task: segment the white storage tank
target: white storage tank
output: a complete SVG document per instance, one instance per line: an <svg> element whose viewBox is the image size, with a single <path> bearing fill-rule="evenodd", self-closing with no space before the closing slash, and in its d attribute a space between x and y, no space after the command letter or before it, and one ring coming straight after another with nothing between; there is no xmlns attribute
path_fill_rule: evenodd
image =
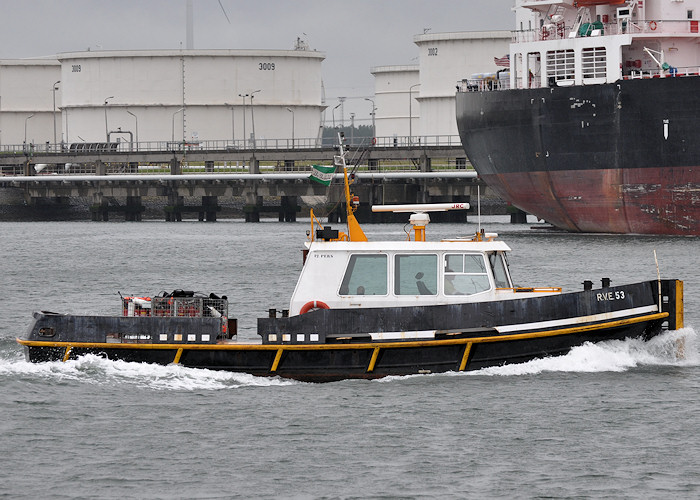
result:
<svg viewBox="0 0 700 500"><path fill-rule="evenodd" d="M375 78L375 104L377 108L375 119L376 137L390 137L395 135L404 138L411 134L415 135L419 132L418 127L420 112L420 106L417 98L419 94L419 65L409 65L407 66L386 66L374 67L370 71Z"/></svg>
<svg viewBox="0 0 700 500"><path fill-rule="evenodd" d="M258 142L273 139L294 137L300 141L318 138L323 108L321 64L325 57L323 53L306 50L146 50L141 51L113 51L66 53L57 56L61 64L63 125L67 142L140 141L168 141L183 142L218 141L242 143L244 137L250 142L254 130Z"/></svg>
<svg viewBox="0 0 700 500"><path fill-rule="evenodd" d="M54 109L56 109L56 141L61 142L61 123L60 114L61 98L60 87L61 71L60 64L54 59L23 59L21 60L0 60L0 151L11 145L21 145L25 140L35 148L44 148L47 141L54 143Z"/></svg>
<svg viewBox="0 0 700 500"><path fill-rule="evenodd" d="M416 35L413 40L419 49L420 90L419 98L421 111L419 128L421 136L458 136L456 123L455 98L457 82L475 73L495 73L500 68L494 63L494 58L500 58L508 54L511 37L511 31L487 31L479 32L440 33Z"/></svg>

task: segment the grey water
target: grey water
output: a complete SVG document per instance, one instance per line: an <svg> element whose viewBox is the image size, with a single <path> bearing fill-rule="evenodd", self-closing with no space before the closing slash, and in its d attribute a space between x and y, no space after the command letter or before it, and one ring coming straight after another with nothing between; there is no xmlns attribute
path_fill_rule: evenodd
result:
<svg viewBox="0 0 700 500"><path fill-rule="evenodd" d="M700 326L700 239L646 236L582 235L537 231L496 217L485 220L485 230L498 232L513 250L509 263L516 283L525 286L562 286L566 292L581 289L583 281L610 277L615 284L656 278L655 249L662 277L685 280L685 328L645 342L636 339L581 346L567 355L473 372L313 384L202 370L109 361L91 355L64 363L28 364L14 338L24 333L34 310L96 314L120 314L119 293L144 295L180 288L228 295L242 338L255 339L255 319L271 308L286 309L302 263L301 249L309 222L247 224L229 219L215 223L113 222L0 223L0 498L692 498L700 497L700 400L700 358L696 333ZM466 235L477 228L473 223L428 225L428 238ZM366 225L369 239L405 239L402 226Z"/></svg>

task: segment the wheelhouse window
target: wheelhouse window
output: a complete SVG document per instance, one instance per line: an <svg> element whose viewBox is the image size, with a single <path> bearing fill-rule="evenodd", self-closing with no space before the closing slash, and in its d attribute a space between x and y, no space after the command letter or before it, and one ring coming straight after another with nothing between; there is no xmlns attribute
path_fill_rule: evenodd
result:
<svg viewBox="0 0 700 500"><path fill-rule="evenodd" d="M483 292L489 290L491 287L484 258L482 254L446 254L444 264L444 293L447 295L470 295Z"/></svg>
<svg viewBox="0 0 700 500"><path fill-rule="evenodd" d="M412 255L395 255L395 264L394 289L396 295L437 295L437 255L433 254L414 254Z"/></svg>
<svg viewBox="0 0 700 500"><path fill-rule="evenodd" d="M507 265L504 254L500 252L490 252L488 256L490 266L493 272L496 288L511 288Z"/></svg>
<svg viewBox="0 0 700 500"><path fill-rule="evenodd" d="M346 270L339 292L340 295L387 295L388 284L387 256L383 254L368 255L364 254L351 255Z"/></svg>

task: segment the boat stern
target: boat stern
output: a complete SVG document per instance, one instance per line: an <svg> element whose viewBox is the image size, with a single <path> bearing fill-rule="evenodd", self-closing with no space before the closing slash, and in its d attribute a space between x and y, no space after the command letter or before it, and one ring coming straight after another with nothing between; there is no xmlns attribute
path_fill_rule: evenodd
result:
<svg viewBox="0 0 700 500"><path fill-rule="evenodd" d="M669 330L676 330L684 328L684 301L683 297L684 289L684 281L675 279L656 280L655 283L659 291L659 298L657 299L661 305L660 310L669 314L664 326Z"/></svg>

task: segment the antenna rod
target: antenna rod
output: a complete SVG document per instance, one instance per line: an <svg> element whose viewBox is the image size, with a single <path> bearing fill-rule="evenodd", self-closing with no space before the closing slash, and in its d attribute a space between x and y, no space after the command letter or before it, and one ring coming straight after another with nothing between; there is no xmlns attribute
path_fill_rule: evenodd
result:
<svg viewBox="0 0 700 500"><path fill-rule="evenodd" d="M477 198L478 218L478 233L481 233L481 222L480 201L480 187L481 186L477 185Z"/></svg>
<svg viewBox="0 0 700 500"><path fill-rule="evenodd" d="M659 266L656 251L655 249L653 250L657 273L658 291L658 312L662 312L662 300L661 283Z"/></svg>
<svg viewBox="0 0 700 500"><path fill-rule="evenodd" d="M349 182L345 157L346 153L343 142L344 142L344 137L340 131L338 134L338 150L339 154L334 160L334 165L343 167L344 187L346 202L346 213L348 233L350 241L368 241L366 236L354 215L355 207L354 209L349 186Z"/></svg>

